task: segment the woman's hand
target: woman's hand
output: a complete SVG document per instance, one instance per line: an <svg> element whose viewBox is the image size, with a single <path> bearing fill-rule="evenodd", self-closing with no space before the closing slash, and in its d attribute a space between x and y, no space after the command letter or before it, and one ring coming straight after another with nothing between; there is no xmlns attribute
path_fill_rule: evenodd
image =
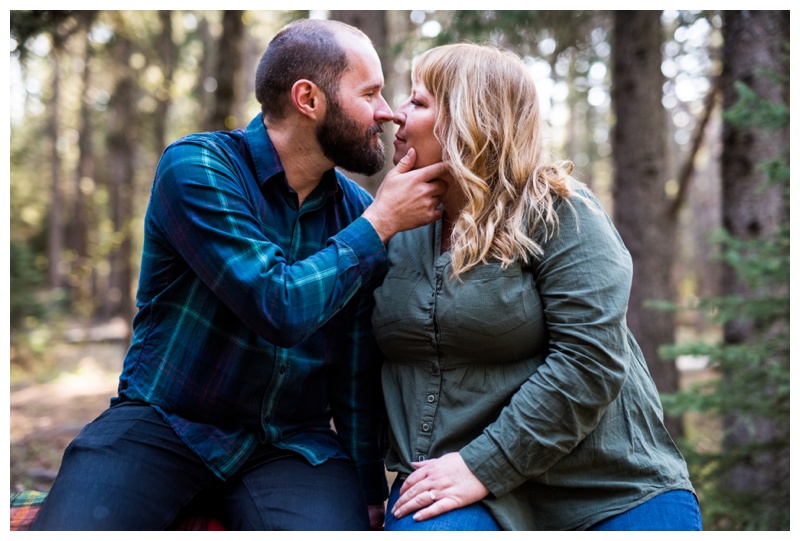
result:
<svg viewBox="0 0 800 541"><path fill-rule="evenodd" d="M488 490L466 465L460 454L453 452L439 458L411 464L418 469L406 479L400 490L400 497L391 511L398 519L416 511L413 518L418 521L434 517L451 510L466 506L482 499L489 494Z"/></svg>

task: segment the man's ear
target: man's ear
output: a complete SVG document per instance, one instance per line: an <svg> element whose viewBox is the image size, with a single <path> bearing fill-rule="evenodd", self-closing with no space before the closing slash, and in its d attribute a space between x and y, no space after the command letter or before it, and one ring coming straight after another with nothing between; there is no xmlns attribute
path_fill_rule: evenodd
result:
<svg viewBox="0 0 800 541"><path fill-rule="evenodd" d="M291 90L291 97L293 106L303 115L313 120L318 120L323 118L325 109L325 95L317 85L310 80L302 79L295 82Z"/></svg>

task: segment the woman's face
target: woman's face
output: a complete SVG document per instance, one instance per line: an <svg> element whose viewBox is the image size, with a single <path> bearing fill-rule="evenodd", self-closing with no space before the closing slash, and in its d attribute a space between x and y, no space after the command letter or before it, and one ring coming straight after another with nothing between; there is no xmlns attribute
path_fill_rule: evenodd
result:
<svg viewBox="0 0 800 541"><path fill-rule="evenodd" d="M393 158L394 165L398 163L410 148L414 148L417 155L414 169L419 168L442 161L442 146L433 134L437 116L437 106L432 96L422 83L414 83L411 95L395 112L393 120L399 127L394 141L395 151Z"/></svg>

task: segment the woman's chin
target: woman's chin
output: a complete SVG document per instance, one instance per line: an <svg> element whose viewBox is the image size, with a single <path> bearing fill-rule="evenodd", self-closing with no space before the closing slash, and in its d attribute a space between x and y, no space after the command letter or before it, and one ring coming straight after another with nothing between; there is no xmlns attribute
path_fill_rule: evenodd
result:
<svg viewBox="0 0 800 541"><path fill-rule="evenodd" d="M405 155L405 152L398 148L397 148L394 153L392 159L393 164L396 166L399 162Z"/></svg>

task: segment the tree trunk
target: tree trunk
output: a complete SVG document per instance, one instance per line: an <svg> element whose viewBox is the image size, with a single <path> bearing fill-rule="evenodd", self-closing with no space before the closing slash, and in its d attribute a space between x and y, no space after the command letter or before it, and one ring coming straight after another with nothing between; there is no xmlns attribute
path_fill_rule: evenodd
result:
<svg viewBox="0 0 800 541"><path fill-rule="evenodd" d="M216 79L216 89L214 93L214 103L206 120L206 129L209 131L231 129L238 127L242 120L239 113L235 109L238 102L237 95L241 91L242 55L244 34L243 11L239 10L224 10L223 15L223 31L218 41L214 78Z"/></svg>
<svg viewBox="0 0 800 541"><path fill-rule="evenodd" d="M61 86L59 52L54 44L51 56L52 78L51 86L52 90L52 96L50 106L49 133L52 146L51 163L51 202L48 229L49 287L54 290L60 289L62 285L61 260L61 255L63 244L63 234L62 211L63 203L60 182L60 170L61 162L58 148L59 132L60 100L60 90Z"/></svg>
<svg viewBox="0 0 800 541"><path fill-rule="evenodd" d="M113 247L110 254L110 271L106 313L107 317L120 316L127 320L133 316L132 273L131 261L132 247L130 224L132 216L135 170L135 159L138 138L137 131L138 124L136 108L132 106L137 100L137 85L134 75L127 68L127 60L132 53L132 45L125 38L120 36L115 46L117 58L124 59L120 62L125 67L113 91L108 110L108 159L110 175L110 210L114 234Z"/></svg>
<svg viewBox="0 0 800 541"><path fill-rule="evenodd" d="M775 233L779 226L789 222L788 209L781 186L766 186L766 172L758 165L780 154L789 144L788 130L777 133L755 128L736 126L726 122L723 128L722 190L722 209L723 227L736 238L750 240ZM789 11L725 11L722 84L723 106L727 111L739 98L733 83L741 81L763 98L771 102L789 105L787 46L789 42ZM758 496L789 477L789 456L765 453L760 458L742 462L725 481L729 489ZM724 420L727 431L724 446L728 451L754 443L770 441L774 438L775 428L769 419L748 417L742 418L731 415ZM737 320L725 325L724 342L731 345L747 343L760 331L751 321ZM722 284L723 295L750 298L754 295L730 267L724 267ZM776 73L785 76L783 81L775 78Z"/></svg>
<svg viewBox="0 0 800 541"><path fill-rule="evenodd" d="M215 67L214 61L215 55L216 42L210 30L210 24L206 15L201 13L199 19L196 32L198 41L202 44L202 54L198 62L198 67L196 70L198 73L194 96L197 100L201 108L201 111L212 111L215 106L214 93L207 91L207 82L215 77L214 71ZM209 124L210 113L207 113L205 117L198 122L198 129L206 130L210 128ZM214 130L221 129L219 125L210 129Z"/></svg>
<svg viewBox="0 0 800 541"><path fill-rule="evenodd" d="M613 101L616 120L613 137L615 174L612 191L615 223L632 256L634 271L628 316L628 323L644 354L653 378L660 392L674 392L678 390L678 372L675 363L661 360L658 351L660 346L675 343L675 321L672 313L644 307L649 300L674 301L672 262L675 256L676 221L669 214L669 201L665 193L666 168L665 151L665 114L661 103L664 78L661 72L663 32L658 11L622 11L615 14L613 65ZM666 424L673 437L680 437L684 431L681 418L666 418Z"/></svg>
<svg viewBox="0 0 800 541"><path fill-rule="evenodd" d="M79 121L78 159L75 174L75 189L74 202L69 227L70 233L69 248L74 251L75 257L71 274L74 308L88 316L92 308L92 295L89 276L93 271L89 251L90 218L89 203L94 187L95 164L92 140L93 132L91 119L92 105L88 99L83 99L80 106ZM83 61L82 84L82 95L86 96L91 84L91 44L86 39Z"/></svg>
<svg viewBox="0 0 800 541"><path fill-rule="evenodd" d="M158 12L161 23L161 33L159 37L158 47L160 58L160 66L163 76L162 82L156 97L158 101L155 117L155 150L159 155L167 145L166 136L167 116L172 98L172 80L177 54L177 49L172 37L172 10L162 10Z"/></svg>

